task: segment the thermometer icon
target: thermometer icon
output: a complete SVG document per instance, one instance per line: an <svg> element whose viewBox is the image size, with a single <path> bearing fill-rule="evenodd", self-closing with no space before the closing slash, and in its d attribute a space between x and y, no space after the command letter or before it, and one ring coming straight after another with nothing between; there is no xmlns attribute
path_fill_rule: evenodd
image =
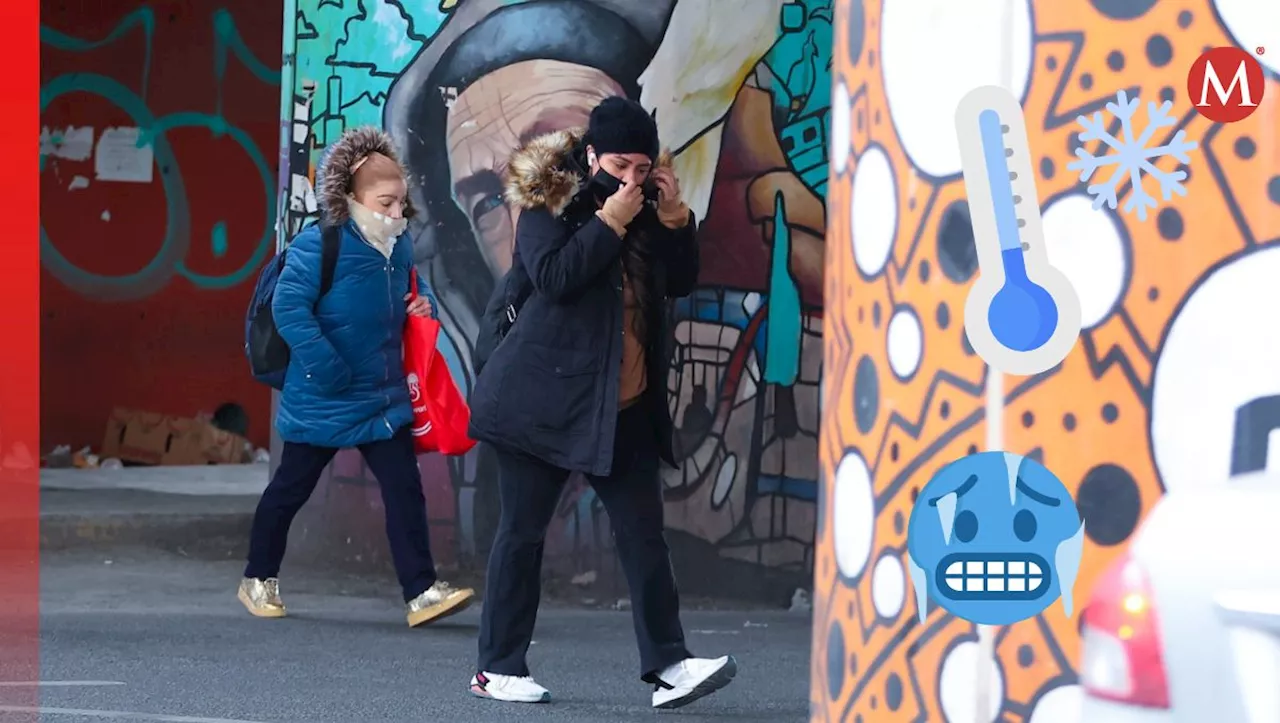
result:
<svg viewBox="0 0 1280 723"><path fill-rule="evenodd" d="M1024 117L1019 102L1008 90L997 86L984 86L967 93L956 110L956 124L964 178L979 265L979 276L969 293L965 307L965 331L973 348L989 365L1005 373L1028 375L1044 372L1061 362L1073 347L1081 331L1081 311L1078 296L1067 277L1048 262Z"/></svg>

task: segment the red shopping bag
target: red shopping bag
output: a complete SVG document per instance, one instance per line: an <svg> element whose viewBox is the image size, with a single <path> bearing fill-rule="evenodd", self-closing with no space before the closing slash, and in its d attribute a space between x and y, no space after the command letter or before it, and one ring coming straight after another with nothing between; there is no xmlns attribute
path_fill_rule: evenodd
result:
<svg viewBox="0 0 1280 723"><path fill-rule="evenodd" d="M412 432L418 453L438 452L447 455L463 455L475 446L475 441L468 437L470 409L452 378L446 361L436 348L440 327L439 322L430 318L409 315L403 336L404 362L413 414ZM416 296L418 292L416 274L411 274L411 292Z"/></svg>

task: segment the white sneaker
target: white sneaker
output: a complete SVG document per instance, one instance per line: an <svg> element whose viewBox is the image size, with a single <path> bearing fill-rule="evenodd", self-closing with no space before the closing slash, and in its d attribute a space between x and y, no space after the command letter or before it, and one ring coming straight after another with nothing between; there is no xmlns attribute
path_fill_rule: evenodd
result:
<svg viewBox="0 0 1280 723"><path fill-rule="evenodd" d="M736 674L738 668L735 660L731 655L713 659L690 658L668 667L657 674L658 679L652 699L652 707L668 709L681 707L712 693L728 685Z"/></svg>
<svg viewBox="0 0 1280 723"><path fill-rule="evenodd" d="M550 701L551 695L548 690L534 681L532 677L526 676L521 677L482 672L478 672L470 681L470 691L474 696L509 702L536 703L545 703Z"/></svg>

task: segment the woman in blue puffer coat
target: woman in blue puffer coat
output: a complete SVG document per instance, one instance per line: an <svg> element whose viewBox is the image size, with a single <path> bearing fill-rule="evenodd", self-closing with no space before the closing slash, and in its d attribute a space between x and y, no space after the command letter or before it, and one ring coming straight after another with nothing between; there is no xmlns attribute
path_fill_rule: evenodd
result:
<svg viewBox="0 0 1280 723"><path fill-rule="evenodd" d="M437 578L429 544L425 500L410 427L413 417L402 359L402 337L407 314L431 315L434 307L428 296L410 295L410 274L416 274L410 239L402 235L412 210L407 201L407 176L389 136L375 127L351 129L328 151L317 173L322 222L301 231L291 243L274 293L273 314L280 336L287 342L291 355L275 424L284 443L280 463L259 504L253 521L248 562L237 596L251 613L260 617L283 617L286 608L280 598L278 577L291 522L315 488L320 476L339 448L358 447L381 487L391 552L406 603L409 626L416 626L464 609L475 595L472 590L455 588ZM330 290L321 298L322 224L340 229L338 254ZM426 294L426 282L418 276L418 287Z"/></svg>

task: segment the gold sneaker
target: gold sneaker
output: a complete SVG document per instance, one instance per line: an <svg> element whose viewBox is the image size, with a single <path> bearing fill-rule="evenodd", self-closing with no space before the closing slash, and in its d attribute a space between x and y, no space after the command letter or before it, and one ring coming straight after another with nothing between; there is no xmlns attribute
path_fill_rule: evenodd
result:
<svg viewBox="0 0 1280 723"><path fill-rule="evenodd" d="M240 584L237 597L251 614L258 617L273 618L285 617L286 609L279 595L279 581L275 578L269 578L265 580L250 578L244 578Z"/></svg>
<svg viewBox="0 0 1280 723"><path fill-rule="evenodd" d="M437 581L432 587L407 604L407 620L410 627L415 627L460 612L470 605L475 595L474 590L467 588L454 588L445 581Z"/></svg>

